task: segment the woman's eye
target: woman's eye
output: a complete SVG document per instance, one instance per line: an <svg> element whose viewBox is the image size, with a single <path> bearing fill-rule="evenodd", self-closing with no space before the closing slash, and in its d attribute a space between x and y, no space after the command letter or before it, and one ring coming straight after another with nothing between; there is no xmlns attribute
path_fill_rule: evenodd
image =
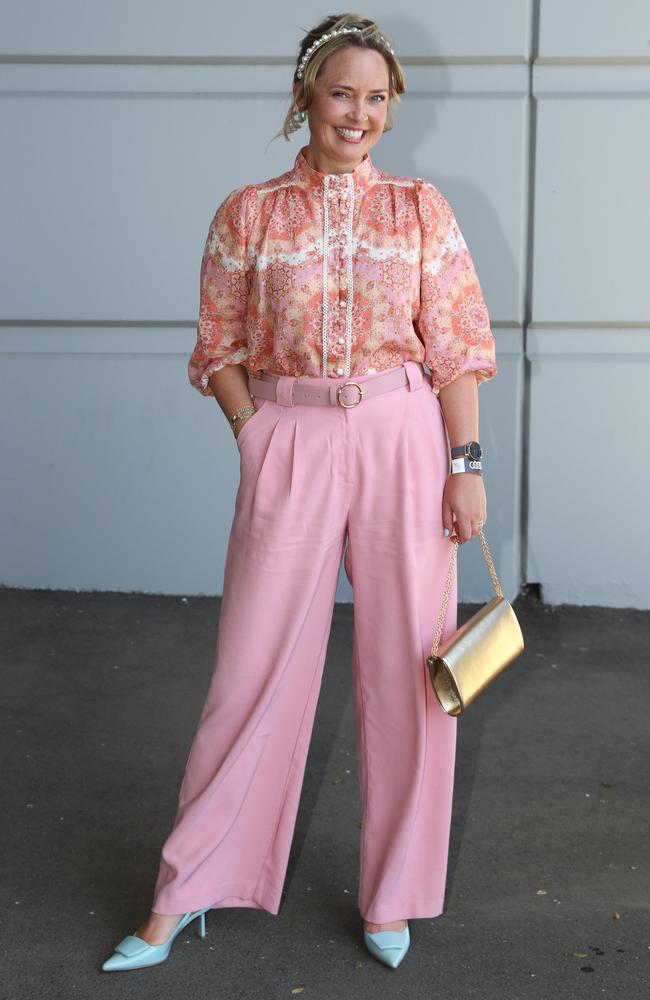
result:
<svg viewBox="0 0 650 1000"><path fill-rule="evenodd" d="M333 96L338 97L336 96L341 96L345 97L349 96L345 92L339 91L335 91L337 92L333 92ZM373 99L378 97L380 103L385 100L385 96L381 94L373 95Z"/></svg>

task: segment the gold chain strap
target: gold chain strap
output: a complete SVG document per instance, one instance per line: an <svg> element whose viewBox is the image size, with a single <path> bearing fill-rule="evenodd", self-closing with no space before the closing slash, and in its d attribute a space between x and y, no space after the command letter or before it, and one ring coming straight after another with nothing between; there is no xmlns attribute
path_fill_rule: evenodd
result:
<svg viewBox="0 0 650 1000"><path fill-rule="evenodd" d="M444 621L446 615L453 571L457 559L458 539L452 539L453 549L446 580L440 613L435 632L430 656L435 657L437 654ZM502 591L488 546L484 534L482 525L479 525L479 538L483 552L497 596L503 597Z"/></svg>

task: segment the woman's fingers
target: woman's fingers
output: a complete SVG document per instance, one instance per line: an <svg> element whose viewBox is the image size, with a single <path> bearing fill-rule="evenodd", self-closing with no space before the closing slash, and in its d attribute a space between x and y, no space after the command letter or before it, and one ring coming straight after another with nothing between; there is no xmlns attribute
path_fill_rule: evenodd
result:
<svg viewBox="0 0 650 1000"><path fill-rule="evenodd" d="M453 535L454 529L453 511L449 502L445 499L443 499L442 506L442 516L443 530L446 529L449 535Z"/></svg>
<svg viewBox="0 0 650 1000"><path fill-rule="evenodd" d="M462 516L457 519L457 524L460 530L459 533L459 543L462 544L470 539L473 534L473 528L471 518Z"/></svg>
<svg viewBox="0 0 650 1000"><path fill-rule="evenodd" d="M462 516L458 517L452 514L453 524L452 538L454 534L458 539L460 545L479 534L479 527L485 524L485 519L465 517Z"/></svg>

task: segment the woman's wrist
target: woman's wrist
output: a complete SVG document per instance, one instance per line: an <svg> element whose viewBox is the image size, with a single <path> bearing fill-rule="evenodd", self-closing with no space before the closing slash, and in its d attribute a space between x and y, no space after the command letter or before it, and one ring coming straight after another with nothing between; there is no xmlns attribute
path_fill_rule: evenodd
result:
<svg viewBox="0 0 650 1000"><path fill-rule="evenodd" d="M238 407L234 414L232 414L229 422L236 438L240 427L250 416L255 414L255 408L251 400L251 402Z"/></svg>
<svg viewBox="0 0 650 1000"><path fill-rule="evenodd" d="M451 463L451 475L458 474L462 475L467 473L482 476L482 460L469 459L465 456L452 458Z"/></svg>
<svg viewBox="0 0 650 1000"><path fill-rule="evenodd" d="M450 451L451 461L451 470L452 474L461 474L467 472L482 475L482 449L480 444L477 440L473 439L461 444L451 447Z"/></svg>

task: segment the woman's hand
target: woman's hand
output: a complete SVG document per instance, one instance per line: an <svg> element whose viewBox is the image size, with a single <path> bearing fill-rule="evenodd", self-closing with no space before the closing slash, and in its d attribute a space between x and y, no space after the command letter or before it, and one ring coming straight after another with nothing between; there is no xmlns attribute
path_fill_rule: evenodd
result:
<svg viewBox="0 0 650 1000"><path fill-rule="evenodd" d="M442 515L443 527L449 529L450 537L456 536L460 545L469 540L478 533L479 522L486 523L487 513L487 500L482 476L471 472L449 473L443 490L442 507Z"/></svg>

